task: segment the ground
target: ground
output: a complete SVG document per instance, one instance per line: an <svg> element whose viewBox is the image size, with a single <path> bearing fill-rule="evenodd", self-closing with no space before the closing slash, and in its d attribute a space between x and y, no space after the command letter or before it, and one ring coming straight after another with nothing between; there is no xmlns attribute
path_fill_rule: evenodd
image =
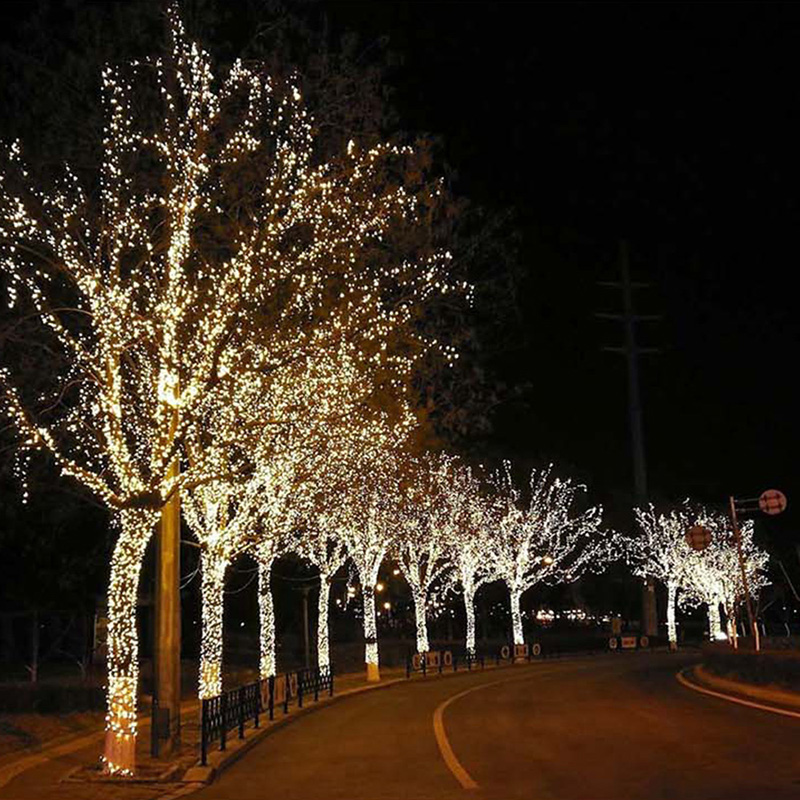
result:
<svg viewBox="0 0 800 800"><path fill-rule="evenodd" d="M772 800L800 797L800 719L780 716L700 694L680 685L674 676L680 669L699 660L699 654L631 652L589 656L442 677L435 675L350 697L297 719L272 732L209 785L187 796L201 800L458 800L597 800L630 798L700 800L768 797ZM82 751L44 762L0 787L0 798L42 800L42 779L49 776L49 797L65 800L155 800L177 790L182 793L195 787L140 785L110 788L108 784L58 783L59 774L98 753L100 740Z"/></svg>
<svg viewBox="0 0 800 800"><path fill-rule="evenodd" d="M312 716L269 737L210 786L194 796L198 800L333 800L337 798L352 800L453 800L467 796L490 799L600 798L704 798L796 798L800 792L800 721L741 707L691 692L677 683L674 673L692 659L683 656L631 653L522 666L506 671L416 682L357 697ZM432 723L437 708L457 694L441 715L444 733L457 762L478 787L465 790L443 758Z"/></svg>

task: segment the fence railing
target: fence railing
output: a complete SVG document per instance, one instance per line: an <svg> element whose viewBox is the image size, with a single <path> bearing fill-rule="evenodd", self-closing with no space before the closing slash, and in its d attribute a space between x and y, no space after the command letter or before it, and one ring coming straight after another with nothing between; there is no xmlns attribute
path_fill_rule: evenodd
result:
<svg viewBox="0 0 800 800"><path fill-rule="evenodd" d="M201 765L206 766L209 748L215 742L219 742L219 750L224 751L229 733L238 727L238 738L243 739L246 726L251 722L254 728L259 728L261 716L266 713L270 720L274 719L275 709L283 706L283 714L288 714L290 701L296 700L298 707L302 707L304 698L313 695L316 702L321 692L327 691L332 697L334 691L334 675L332 667L301 670L274 676L224 692L217 696L201 700Z"/></svg>
<svg viewBox="0 0 800 800"><path fill-rule="evenodd" d="M483 669L485 665L485 660L483 654L477 654L466 651L462 653L455 653L450 650L436 650L425 653L417 653L409 654L406 661L406 678L410 677L412 673L419 673L425 676L429 673L441 673L445 671L457 671L461 669L471 670L479 665Z"/></svg>
<svg viewBox="0 0 800 800"><path fill-rule="evenodd" d="M440 674L446 671L471 670L479 665L483 669L487 661L496 665L535 661L540 660L601 653L616 650L619 643L619 649L647 649L652 643L648 637L640 636L597 638L584 642L578 647L560 648L547 642L535 642L531 644L519 644L507 643L485 652L481 651L474 653L464 650L460 652L449 649L443 650L432 650L426 653L409 653L406 660L406 678L416 673L425 676L432 673Z"/></svg>

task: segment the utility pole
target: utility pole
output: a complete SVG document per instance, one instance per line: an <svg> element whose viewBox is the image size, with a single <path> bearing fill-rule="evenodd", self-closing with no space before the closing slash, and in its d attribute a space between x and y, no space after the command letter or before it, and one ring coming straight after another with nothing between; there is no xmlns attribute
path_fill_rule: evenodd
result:
<svg viewBox="0 0 800 800"><path fill-rule="evenodd" d="M162 508L158 532L155 600L156 624L153 666L154 677L151 752L153 756L172 754L180 748L181 655L180 560L180 499L176 490ZM166 79L171 98L177 97L177 68L172 55L168 55L166 67ZM178 426L178 403L174 403L167 442L174 442ZM165 13L166 53L175 54L173 31ZM179 456L176 452L167 476L176 480L180 472ZM175 107L169 103L169 129L177 127ZM179 396L179 385L177 379L172 393L176 401Z"/></svg>
<svg viewBox="0 0 800 800"><path fill-rule="evenodd" d="M309 593L312 587L307 585L301 586L303 605L303 626L304 648L305 668L310 669L311 663L309 625L308 602ZM320 591L324 591L324 587L320 586Z"/></svg>
<svg viewBox="0 0 800 800"><path fill-rule="evenodd" d="M644 444L638 361L639 355L661 352L656 348L638 346L636 335L636 323L646 321L658 321L661 315L644 315L636 313L633 294L634 289L647 288L649 284L632 281L630 276L629 255L627 241L621 240L619 256L621 281L612 282L599 282L599 285L620 289L622 293L623 309L621 314L598 312L595 316L623 324L625 343L623 347L602 347L603 350L624 355L627 361L628 373L628 405L634 479L634 498L637 506L642 507L647 501L647 476ZM658 629L658 623L654 582L648 578L643 589L642 603L643 631L647 636L656 636Z"/></svg>
<svg viewBox="0 0 800 800"><path fill-rule="evenodd" d="M753 612L753 607L751 595L743 553L741 539L741 533L739 525L735 497L729 496L729 506L734 540L737 550L737 555L740 568L741 579L745 597L745 601L748 620L753 638L755 652L760 652L760 639L757 625L757 621Z"/></svg>
<svg viewBox="0 0 800 800"><path fill-rule="evenodd" d="M154 651L153 729L151 740L151 751L153 756L168 755L177 751L180 745L181 722L180 717L181 683L180 532L180 501L177 491L163 507L158 533L156 583L156 633ZM179 464L177 456L170 468L169 477L176 477L179 473ZM177 410L172 425L177 428Z"/></svg>

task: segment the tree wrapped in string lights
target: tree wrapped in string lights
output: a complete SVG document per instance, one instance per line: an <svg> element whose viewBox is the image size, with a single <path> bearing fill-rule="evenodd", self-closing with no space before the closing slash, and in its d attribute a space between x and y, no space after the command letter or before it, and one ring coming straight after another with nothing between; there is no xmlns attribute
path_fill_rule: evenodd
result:
<svg viewBox="0 0 800 800"><path fill-rule="evenodd" d="M542 470L533 469L530 479L530 500L524 505L521 493L514 483L509 462L505 462L502 469L493 475L498 511L495 545L496 575L509 587L514 644L524 644L521 610L521 599L524 592L536 585L574 582L587 571L600 572L617 554L618 545L614 534L601 532L602 510L598 505L579 512L575 507L577 494L586 488L552 476L552 466Z"/></svg>
<svg viewBox="0 0 800 800"><path fill-rule="evenodd" d="M686 541L686 532L693 523L694 516L686 504L667 513L657 513L652 505L645 509L636 509L635 514L641 534L625 542L625 557L634 574L644 579L652 578L665 584L667 591L667 630L670 649L677 649L676 604L679 590L686 585L687 577L692 568L695 553Z"/></svg>
<svg viewBox="0 0 800 800"><path fill-rule="evenodd" d="M368 681L380 681L375 593L379 569L398 533L397 513L402 501L400 490L398 457L395 451L375 448L366 450L354 458L348 492L330 511L328 522L336 532L336 539L344 545L360 581L363 604L363 627L365 642L365 661Z"/></svg>
<svg viewBox="0 0 800 800"><path fill-rule="evenodd" d="M309 519L298 546L300 554L318 568L320 582L318 600L317 635L317 664L320 669L330 668L330 649L329 616L331 590L335 574L340 570L347 560L348 554L345 543L338 535L337 527L330 514L325 510L320 510Z"/></svg>
<svg viewBox="0 0 800 800"><path fill-rule="evenodd" d="M448 528L455 543L451 556L453 567L450 578L453 586L459 586L462 592L466 615L466 651L473 656L476 651L475 612L475 600L478 590L484 585L497 579L495 557L496 507L492 497L485 492L481 481L474 473L471 467L452 457L442 457L440 468L440 478L448 488L445 505L439 517L439 524Z"/></svg>
<svg viewBox="0 0 800 800"><path fill-rule="evenodd" d="M695 607L706 604L708 612L709 637L711 641L729 639L734 646L738 645L736 626L739 607L746 597L737 547L732 534L730 521L726 514L699 507L694 513L694 524L701 525L711 531L711 542L705 550L691 553L687 563L680 605L687 607ZM757 595L760 588L768 585L767 567L769 558L768 554L757 546L753 538L754 526L750 519L740 525L742 554L750 593ZM728 629L726 634L721 621L720 607L724 608Z"/></svg>
<svg viewBox="0 0 800 800"><path fill-rule="evenodd" d="M405 477L398 514L398 532L392 549L392 553L411 590L415 613L417 651L422 654L429 650L426 609L430 590L438 584L443 584L452 570L454 550L457 546L457 531L452 523L449 475L450 458L445 454L437 455L427 454L418 459L410 460L405 466Z"/></svg>
<svg viewBox="0 0 800 800"><path fill-rule="evenodd" d="M46 191L31 185L19 146L9 147L0 166L0 260L9 304L40 318L47 345L65 356L66 371L55 376L51 393L33 395L20 384L14 364L2 369L5 412L19 431L23 450L47 449L64 474L79 480L114 512L117 531L109 585L108 705L105 768L112 773L131 774L135 764L138 652L135 612L141 562L161 506L177 493L221 479L214 459L190 461L182 448L189 434L251 379L258 385L302 354L323 350L336 332L345 331L365 362L393 372L398 393L417 356L433 345L420 335L400 348L390 345L397 330L410 330L421 301L456 288L448 279L449 256L434 250L387 263L379 242L397 221L410 225L435 203L436 189L403 184L412 149L381 144L362 151L356 144L325 160L316 159L313 125L296 86L275 84L259 70L236 62L225 77L216 78L209 55L186 37L175 4L167 10L171 45L164 56L106 69L103 74L106 122L98 193L85 190L70 168Z"/></svg>

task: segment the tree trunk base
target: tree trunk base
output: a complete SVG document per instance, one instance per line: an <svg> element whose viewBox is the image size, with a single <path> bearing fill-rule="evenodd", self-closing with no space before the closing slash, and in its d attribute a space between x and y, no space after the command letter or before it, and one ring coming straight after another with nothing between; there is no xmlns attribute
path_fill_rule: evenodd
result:
<svg viewBox="0 0 800 800"><path fill-rule="evenodd" d="M380 682L380 677L379 664L368 663L366 664L367 672L367 682Z"/></svg>
<svg viewBox="0 0 800 800"><path fill-rule="evenodd" d="M133 775L135 770L135 760L136 736L129 734L123 734L108 730L106 733L104 754L105 766L104 772L113 775Z"/></svg>

